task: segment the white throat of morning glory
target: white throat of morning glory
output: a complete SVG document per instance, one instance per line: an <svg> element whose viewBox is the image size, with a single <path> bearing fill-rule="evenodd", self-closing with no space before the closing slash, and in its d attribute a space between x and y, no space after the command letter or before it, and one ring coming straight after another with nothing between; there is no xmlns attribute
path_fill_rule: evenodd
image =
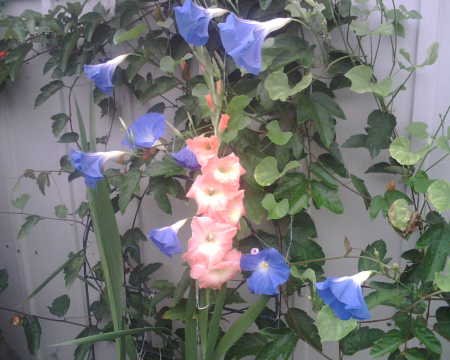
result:
<svg viewBox="0 0 450 360"><path fill-rule="evenodd" d="M372 272L373 271L364 271L354 275L351 277L354 282L360 285L363 283L371 276Z"/></svg>
<svg viewBox="0 0 450 360"><path fill-rule="evenodd" d="M277 18L270 20L263 23L264 25L264 29L270 33L272 32L280 29L287 25L288 23L292 21L292 18Z"/></svg>
<svg viewBox="0 0 450 360"><path fill-rule="evenodd" d="M212 18L221 16L229 12L227 11L229 10L218 8L208 8L207 11L208 13Z"/></svg>

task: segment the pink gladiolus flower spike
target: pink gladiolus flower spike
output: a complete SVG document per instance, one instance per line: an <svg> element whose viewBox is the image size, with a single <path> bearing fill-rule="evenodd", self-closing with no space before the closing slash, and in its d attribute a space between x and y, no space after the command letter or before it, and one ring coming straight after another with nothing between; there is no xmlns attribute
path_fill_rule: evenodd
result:
<svg viewBox="0 0 450 360"><path fill-rule="evenodd" d="M207 215L216 213L214 212L225 210L227 207L228 201L234 194L236 190L226 185L216 181L210 177L202 175L197 177L186 196L196 201L198 206L197 215L203 214Z"/></svg>
<svg viewBox="0 0 450 360"><path fill-rule="evenodd" d="M237 228L233 225L220 223L208 217L194 217L191 224L192 230L192 236L188 243L188 252L182 257L192 266L200 262L209 265L217 263L221 261L227 252L231 250L233 239L237 232Z"/></svg>
<svg viewBox="0 0 450 360"><path fill-rule="evenodd" d="M191 269L191 277L198 280L200 288L205 288L220 289L224 283L234 278L236 274L240 271L240 262L241 254L237 249L232 249L227 253L222 261L213 265L208 267L207 265L201 263L193 265Z"/></svg>
<svg viewBox="0 0 450 360"><path fill-rule="evenodd" d="M219 147L219 138L216 136L205 137L203 134L192 139L187 139L186 143L189 149L196 155L197 159L201 166L205 166L210 158L216 157Z"/></svg>
<svg viewBox="0 0 450 360"><path fill-rule="evenodd" d="M231 184L239 188L239 180L241 175L245 174L245 169L240 165L239 158L233 153L221 158L215 157L210 159L204 168L202 172L213 178L220 183Z"/></svg>
<svg viewBox="0 0 450 360"><path fill-rule="evenodd" d="M229 199L226 209L222 211L218 211L214 214L214 218L224 223L233 224L237 225L239 223L240 219L245 213L245 209L243 199L244 201L244 190L239 190L233 197Z"/></svg>

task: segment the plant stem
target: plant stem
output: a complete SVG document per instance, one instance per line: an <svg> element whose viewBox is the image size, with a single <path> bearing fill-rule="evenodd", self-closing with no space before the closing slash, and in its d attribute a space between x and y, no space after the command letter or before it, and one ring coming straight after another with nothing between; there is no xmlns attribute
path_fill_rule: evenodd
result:
<svg viewBox="0 0 450 360"><path fill-rule="evenodd" d="M79 323L63 319L56 319L43 316L36 315L12 309L5 307L0 306L0 310L4 311L13 312L21 315L28 316L33 316L39 319L48 321L64 323L76 326L83 327L87 327L86 325Z"/></svg>

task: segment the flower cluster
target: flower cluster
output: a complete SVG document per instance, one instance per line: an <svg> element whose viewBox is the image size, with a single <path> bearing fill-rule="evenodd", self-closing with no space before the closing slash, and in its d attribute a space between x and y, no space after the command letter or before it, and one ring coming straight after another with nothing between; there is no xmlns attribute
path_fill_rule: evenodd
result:
<svg viewBox="0 0 450 360"><path fill-rule="evenodd" d="M227 281L234 277L240 270L240 263L241 253L233 247L233 239L238 231L239 221L244 212L244 190L240 190L240 176L246 172L240 164L238 157L233 153L224 157L218 157L219 139L215 136L207 137L202 135L195 138L187 140L187 146L195 155L201 167L201 174L197 177L188 193L187 197L195 200L198 206L197 213L191 222L192 235L188 242L188 251L182 256L191 268L191 277L198 280L200 288L209 288L218 289Z"/></svg>

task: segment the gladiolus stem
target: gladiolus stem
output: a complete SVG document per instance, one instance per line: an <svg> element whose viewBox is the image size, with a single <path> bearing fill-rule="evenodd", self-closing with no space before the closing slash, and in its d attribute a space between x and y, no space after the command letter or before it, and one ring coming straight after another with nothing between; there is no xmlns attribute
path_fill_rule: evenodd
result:
<svg viewBox="0 0 450 360"><path fill-rule="evenodd" d="M198 360L197 355L197 343L196 320L194 319L195 307L195 280L192 280L191 283L189 295L186 306L186 316L185 339L185 360Z"/></svg>
<svg viewBox="0 0 450 360"><path fill-rule="evenodd" d="M213 353L216 344L220 329L220 322L225 301L227 292L226 282L216 294L214 310L210 323L209 330L209 334L207 346L206 359L210 359Z"/></svg>
<svg viewBox="0 0 450 360"><path fill-rule="evenodd" d="M206 355L207 350L208 338L208 318L209 308L207 298L208 298L207 293L210 289L201 289L199 299L199 327L200 331L201 349L202 359L208 359Z"/></svg>

